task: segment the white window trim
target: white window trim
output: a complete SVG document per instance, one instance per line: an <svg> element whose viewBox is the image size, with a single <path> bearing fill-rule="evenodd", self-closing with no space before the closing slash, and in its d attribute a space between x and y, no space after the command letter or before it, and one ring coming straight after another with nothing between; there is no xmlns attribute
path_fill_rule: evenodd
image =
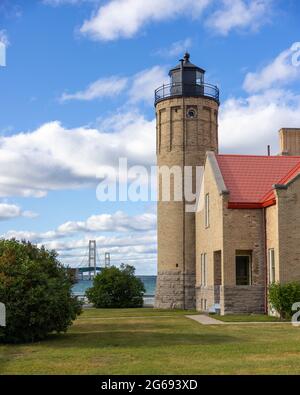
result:
<svg viewBox="0 0 300 395"><path fill-rule="evenodd" d="M201 255L201 263L200 261L201 269L201 286L207 286L207 255L208 254L204 253L202 254Z"/></svg>
<svg viewBox="0 0 300 395"><path fill-rule="evenodd" d="M275 250L274 248L270 248L268 251L268 255L269 271L269 284L271 284L275 282L276 280L276 275L275 258ZM273 270L274 268L274 272Z"/></svg>
<svg viewBox="0 0 300 395"><path fill-rule="evenodd" d="M205 196L205 228L209 228L210 226L210 196L208 192Z"/></svg>

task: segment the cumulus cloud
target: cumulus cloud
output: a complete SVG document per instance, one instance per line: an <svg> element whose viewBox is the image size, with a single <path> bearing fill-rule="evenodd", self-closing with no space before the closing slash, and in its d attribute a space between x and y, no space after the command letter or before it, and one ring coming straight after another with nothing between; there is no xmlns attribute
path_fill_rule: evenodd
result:
<svg viewBox="0 0 300 395"><path fill-rule="evenodd" d="M36 243L45 242L55 239L59 239L84 233L113 232L145 232L154 230L156 227L156 216L154 213L146 212L138 215L132 216L121 211L110 214L103 214L93 215L89 217L84 221L68 221L58 226L57 229L39 233L26 231L10 231L1 236L7 238L28 239ZM24 213L18 206L4 204L0 204L0 218L11 218L23 215L27 217L32 217L34 213L25 211Z"/></svg>
<svg viewBox="0 0 300 395"><path fill-rule="evenodd" d="M133 264L136 268L138 274L152 274L156 271L157 257L157 242L156 231L150 231L150 232L139 234L115 235L110 236L98 235L93 237L97 244L97 263L104 266L104 256L105 252L110 252L111 256L111 263L117 265L124 263ZM49 249L54 249L58 251L59 257L64 264L68 264L72 266L88 265L88 250L89 236L74 240L59 240L42 243Z"/></svg>
<svg viewBox="0 0 300 395"><path fill-rule="evenodd" d="M63 102L74 100L88 101L101 98L110 97L114 97L122 93L129 84L131 87L126 91L129 101L136 103L142 101L152 104L154 99L153 95L156 88L169 80L166 68L161 66L153 66L152 68L146 69L138 73L131 77L125 77L121 78L116 76L112 76L107 78L102 78L92 83L84 90L72 94L64 93L59 100Z"/></svg>
<svg viewBox="0 0 300 395"><path fill-rule="evenodd" d="M146 24L150 22L156 22L184 16L195 18L200 16L205 8L213 1L211 0L153 0L149 1L133 0L112 0L107 3L100 6L98 10L90 19L85 21L80 30L82 34L87 35L95 40L109 41L121 38L129 38L134 36Z"/></svg>
<svg viewBox="0 0 300 395"><path fill-rule="evenodd" d="M129 165L138 164L148 165L154 163L155 157L155 120L148 121L142 115L135 113L125 113L110 117L108 121L103 120L97 128L81 127L73 129L67 129L57 121L48 123L33 131L0 138L0 167L7 170L0 174L0 196L27 196L41 197L46 195L48 190L53 190L79 188L96 185L97 181L96 176L101 173L105 173L108 166L117 167L119 157L127 157Z"/></svg>
<svg viewBox="0 0 300 395"><path fill-rule="evenodd" d="M262 154L266 154L268 144L272 146L274 155L278 153L278 132L281 127L300 127L300 96L296 95L291 92L279 90L269 90L260 94L254 95L244 98L232 98L223 103L220 113L219 124L220 143L222 152L233 153Z"/></svg>
<svg viewBox="0 0 300 395"><path fill-rule="evenodd" d="M219 129L221 149L226 152L257 154L266 154L267 150L267 145L272 145L273 154L279 153L279 141L278 132L282 127L295 128L300 128L300 95L295 93L287 88L281 88L300 76L300 62L298 65L300 54L300 43L294 43L290 48L280 53L273 61L256 73L248 73L245 78L243 85L244 89L248 92L248 96L239 98L230 98L223 103L220 110L219 125Z"/></svg>
<svg viewBox="0 0 300 395"><path fill-rule="evenodd" d="M57 227L57 229L40 233L28 231L17 231L11 230L0 236L7 239L14 238L21 240L28 240L39 245L43 245L47 248L57 250L63 263L77 266L80 264L87 264L87 251L90 238L96 241L98 248L97 258L100 259L100 265L104 259L104 253L107 251L111 252L112 262L118 264L124 262L136 265L140 269L143 274L147 272L151 273L155 270L156 258L156 214L149 212L131 216L121 211L118 211L112 214L106 214L92 215L84 221L69 221Z"/></svg>
<svg viewBox="0 0 300 395"><path fill-rule="evenodd" d="M128 214L118 210L115 214L103 214L90 216L86 221L69 221L59 226L56 233L59 235L69 235L75 232L114 232L143 231L151 230L155 229L156 223L156 215L149 213L145 213L135 216L129 216Z"/></svg>
<svg viewBox="0 0 300 395"><path fill-rule="evenodd" d="M89 37L94 40L105 41L110 41L122 38L131 38L137 35L143 28L151 23L155 23L173 19L186 17L194 19L199 19L202 15L204 10L207 11L208 17L206 25L216 34L226 35L233 30L249 30L256 31L264 24L270 21L272 15L274 0L150 0L109 0L105 3L101 4L100 0L43 0L43 3L53 6L66 5L76 5L84 3L94 3L98 11L94 11L89 19L85 20L80 29L80 33ZM166 52L171 56L176 56L188 47L189 39L175 42Z"/></svg>
<svg viewBox="0 0 300 395"><path fill-rule="evenodd" d="M221 8L216 10L209 18L207 24L213 31L215 33L223 35L227 35L231 30L238 29L245 29L256 30L265 23L269 21L273 0L222 0L222 4Z"/></svg>
<svg viewBox="0 0 300 395"><path fill-rule="evenodd" d="M3 221L15 218L22 217L34 218L38 215L37 214L30 211L23 211L19 206L12 204L4 203L0 203L0 221Z"/></svg>
<svg viewBox="0 0 300 395"><path fill-rule="evenodd" d="M100 79L90 84L85 90L74 93L73 94L65 93L61 96L60 101L63 102L73 100L77 100L88 101L101 98L109 97L113 97L121 93L125 88L127 84L128 80L125 78L118 77L113 75L112 77Z"/></svg>
<svg viewBox="0 0 300 395"><path fill-rule="evenodd" d="M165 84L169 83L169 80L167 72L165 68L160 66L154 66L154 67L142 71L134 76L131 89L129 91L129 97L130 101L135 103L137 102L144 101L150 104L153 104L154 97L154 93L155 89L165 83Z"/></svg>
<svg viewBox="0 0 300 395"><path fill-rule="evenodd" d="M244 88L247 92L252 93L261 91L272 87L276 84L277 86L286 84L300 77L300 66L299 62L300 56L300 42L295 42L291 47L287 49L282 52L273 60L267 65L258 72L251 72L247 74L244 83Z"/></svg>
<svg viewBox="0 0 300 395"><path fill-rule="evenodd" d="M84 237L78 238L67 238L63 241L63 236L54 231L52 231L41 233L26 231L17 231L11 230L1 235L1 237L6 239L15 238L19 240L29 240L34 243L45 246L49 249L55 249L60 252L65 251L63 252L81 249L86 249L90 238L90 234L84 235ZM143 245L155 244L156 240L156 230L137 234L129 233L125 235L115 234L111 236L105 235L93 235L93 239L100 243L102 248L109 247L114 248L122 247L122 248L134 246L139 246L141 241Z"/></svg>

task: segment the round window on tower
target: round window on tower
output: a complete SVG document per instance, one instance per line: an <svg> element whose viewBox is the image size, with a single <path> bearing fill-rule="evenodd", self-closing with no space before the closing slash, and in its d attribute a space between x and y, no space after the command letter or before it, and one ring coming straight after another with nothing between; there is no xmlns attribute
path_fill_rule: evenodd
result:
<svg viewBox="0 0 300 395"><path fill-rule="evenodd" d="M191 118L190 119L198 117L197 116L197 112L195 108L189 108L187 111L187 118Z"/></svg>

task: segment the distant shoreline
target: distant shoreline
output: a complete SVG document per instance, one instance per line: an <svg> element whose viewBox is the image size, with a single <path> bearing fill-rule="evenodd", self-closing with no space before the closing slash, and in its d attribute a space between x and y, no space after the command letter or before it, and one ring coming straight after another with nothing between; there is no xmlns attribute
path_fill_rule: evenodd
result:
<svg viewBox="0 0 300 395"><path fill-rule="evenodd" d="M148 302L155 297L156 286L156 282L157 276L155 275L137 275L136 277L140 278L143 282L146 290L146 292L144 295L144 302ZM86 279L80 280L73 286L73 294L76 296L84 298L86 290L92 285L92 281L87 278Z"/></svg>

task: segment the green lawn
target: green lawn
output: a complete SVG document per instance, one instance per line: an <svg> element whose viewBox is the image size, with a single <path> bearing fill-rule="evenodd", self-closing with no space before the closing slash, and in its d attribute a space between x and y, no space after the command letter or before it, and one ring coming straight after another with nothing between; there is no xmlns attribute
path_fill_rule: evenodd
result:
<svg viewBox="0 0 300 395"><path fill-rule="evenodd" d="M300 374L300 329L286 324L235 325L203 326L192 320L185 318L186 311L165 311L149 309L113 310L99 310L91 309L84 312L67 334L53 335L47 340L36 344L18 345L0 345L0 373L5 374L127 374L223 374L227 373L238 374L274 374Z"/></svg>
<svg viewBox="0 0 300 395"><path fill-rule="evenodd" d="M210 317L220 320L224 322L278 322L282 321L277 317L274 317L266 315L260 314L245 314L235 315L231 314L223 316L216 315L214 314L210 314Z"/></svg>

